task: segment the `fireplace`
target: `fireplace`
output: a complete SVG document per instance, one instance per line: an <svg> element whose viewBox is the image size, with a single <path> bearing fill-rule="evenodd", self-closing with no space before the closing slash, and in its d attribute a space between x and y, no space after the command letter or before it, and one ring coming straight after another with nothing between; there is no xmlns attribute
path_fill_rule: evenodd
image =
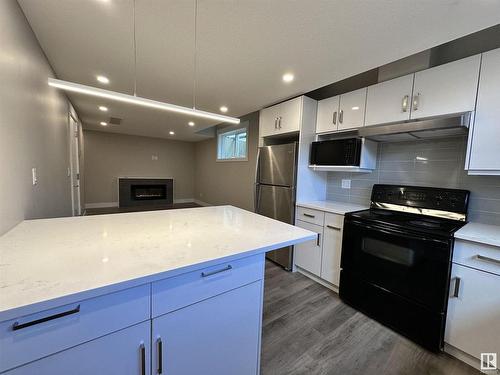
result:
<svg viewBox="0 0 500 375"><path fill-rule="evenodd" d="M155 205L156 206L167 206L173 204L173 179L149 178L119 178L119 206L122 207L147 206Z"/></svg>

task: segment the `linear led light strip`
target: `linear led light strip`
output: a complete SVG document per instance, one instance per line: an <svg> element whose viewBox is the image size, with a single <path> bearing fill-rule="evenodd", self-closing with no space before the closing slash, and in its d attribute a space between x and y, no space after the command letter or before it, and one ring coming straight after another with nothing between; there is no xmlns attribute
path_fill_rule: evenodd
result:
<svg viewBox="0 0 500 375"><path fill-rule="evenodd" d="M67 91L79 93L128 103L152 108L175 112L205 118L236 124L240 124L240 119L232 117L181 106L157 101L135 96L112 91L80 84L56 79L52 78L48 78L48 85L54 87Z"/></svg>

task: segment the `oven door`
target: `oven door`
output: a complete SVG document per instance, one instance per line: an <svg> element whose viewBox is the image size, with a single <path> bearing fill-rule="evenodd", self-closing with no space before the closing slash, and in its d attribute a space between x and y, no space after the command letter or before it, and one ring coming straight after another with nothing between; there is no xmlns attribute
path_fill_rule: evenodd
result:
<svg viewBox="0 0 500 375"><path fill-rule="evenodd" d="M344 226L341 265L342 269L364 281L411 301L419 303L432 311L446 311L452 244L450 240L431 238L424 235L401 229L394 229L361 222L356 220L347 219Z"/></svg>

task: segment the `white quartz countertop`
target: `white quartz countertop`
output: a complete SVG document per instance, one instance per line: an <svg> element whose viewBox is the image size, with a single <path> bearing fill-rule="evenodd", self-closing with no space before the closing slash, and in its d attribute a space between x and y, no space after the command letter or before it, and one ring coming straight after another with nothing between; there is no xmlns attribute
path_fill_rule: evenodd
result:
<svg viewBox="0 0 500 375"><path fill-rule="evenodd" d="M329 212L337 214L343 215L348 212L352 212L367 209L369 208L369 205L363 205L325 200L323 201L300 202L296 203L297 206Z"/></svg>
<svg viewBox="0 0 500 375"><path fill-rule="evenodd" d="M494 246L500 246L500 226L483 224L479 223L474 223L472 222L467 224L455 232L455 238L471 241Z"/></svg>
<svg viewBox="0 0 500 375"><path fill-rule="evenodd" d="M0 238L0 322L46 309L139 285L230 260L249 256L315 238L315 233L231 206L197 208L38 220L24 221Z"/></svg>

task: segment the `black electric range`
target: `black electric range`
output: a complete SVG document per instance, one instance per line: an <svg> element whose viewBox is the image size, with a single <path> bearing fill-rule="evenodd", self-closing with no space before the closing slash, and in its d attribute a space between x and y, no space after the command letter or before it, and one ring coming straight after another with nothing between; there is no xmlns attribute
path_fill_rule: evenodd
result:
<svg viewBox="0 0 500 375"><path fill-rule="evenodd" d="M339 294L342 300L375 319L432 351L442 351L454 239L452 234L466 223L469 192L464 190L376 184L372 190L370 209L346 214L344 223Z"/></svg>

